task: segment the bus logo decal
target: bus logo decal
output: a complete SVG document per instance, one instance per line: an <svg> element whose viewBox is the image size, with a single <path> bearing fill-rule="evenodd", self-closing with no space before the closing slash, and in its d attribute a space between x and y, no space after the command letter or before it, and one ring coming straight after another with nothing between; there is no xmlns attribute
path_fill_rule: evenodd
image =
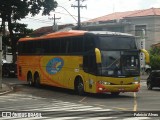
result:
<svg viewBox="0 0 160 120"><path fill-rule="evenodd" d="M47 73L51 74L55 74L61 70L64 64L64 63L63 59L56 57L58 58L54 58L50 60L47 64L46 69Z"/></svg>

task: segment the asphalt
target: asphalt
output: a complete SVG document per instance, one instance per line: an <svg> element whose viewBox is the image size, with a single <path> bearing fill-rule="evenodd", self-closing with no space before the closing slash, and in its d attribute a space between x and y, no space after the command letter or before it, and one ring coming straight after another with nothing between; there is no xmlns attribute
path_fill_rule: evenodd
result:
<svg viewBox="0 0 160 120"><path fill-rule="evenodd" d="M0 96L8 93L13 91L13 86L9 85L11 84L6 83L2 83L2 85L0 85Z"/></svg>
<svg viewBox="0 0 160 120"><path fill-rule="evenodd" d="M13 89L13 85L11 85L8 83L2 83L2 87L0 87L0 95L2 95L12 92L14 88ZM141 80L146 80L148 76L149 75L143 74L141 76Z"/></svg>

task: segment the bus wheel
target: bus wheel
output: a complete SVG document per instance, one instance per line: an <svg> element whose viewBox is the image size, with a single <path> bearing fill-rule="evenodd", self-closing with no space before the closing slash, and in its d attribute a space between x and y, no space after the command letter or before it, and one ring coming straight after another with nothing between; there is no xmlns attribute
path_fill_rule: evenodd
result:
<svg viewBox="0 0 160 120"><path fill-rule="evenodd" d="M147 83L147 88L148 90L152 90L153 87L152 86L151 82L149 80Z"/></svg>
<svg viewBox="0 0 160 120"><path fill-rule="evenodd" d="M121 93L119 92L111 92L111 95L113 96L117 96Z"/></svg>
<svg viewBox="0 0 160 120"><path fill-rule="evenodd" d="M75 89L78 95L84 95L84 85L82 80L79 76L77 79L76 77L75 85Z"/></svg>
<svg viewBox="0 0 160 120"><path fill-rule="evenodd" d="M27 81L30 86L33 86L34 84L32 77L32 74L29 72L27 75Z"/></svg>
<svg viewBox="0 0 160 120"><path fill-rule="evenodd" d="M35 87L40 88L40 78L38 73L36 73L34 78L35 86Z"/></svg>

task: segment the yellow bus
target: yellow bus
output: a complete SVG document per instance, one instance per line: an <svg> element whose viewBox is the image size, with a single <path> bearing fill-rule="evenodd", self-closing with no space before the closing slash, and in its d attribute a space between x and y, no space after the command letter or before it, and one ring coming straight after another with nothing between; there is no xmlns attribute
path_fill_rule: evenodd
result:
<svg viewBox="0 0 160 120"><path fill-rule="evenodd" d="M81 96L84 92L93 93L104 93L109 92L114 95L117 95L121 92L137 92L140 87L140 52L144 52L146 56L146 62L149 62L149 58L147 50L139 50L136 45L136 41L134 36L128 34L103 31L82 31L70 30L72 31L51 33L40 37L32 38L31 37L21 38L18 42L18 54L17 58L18 78L20 80L27 81L29 85L33 85L37 87L43 84L53 86L76 90L75 91Z"/></svg>

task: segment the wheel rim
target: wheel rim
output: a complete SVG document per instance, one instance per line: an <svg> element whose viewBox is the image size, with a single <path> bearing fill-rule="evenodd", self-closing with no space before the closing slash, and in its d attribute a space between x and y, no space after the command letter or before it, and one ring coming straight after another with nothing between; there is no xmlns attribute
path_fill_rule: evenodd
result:
<svg viewBox="0 0 160 120"><path fill-rule="evenodd" d="M80 92L80 94L83 90L83 85L84 84L80 83L78 85L78 92Z"/></svg>
<svg viewBox="0 0 160 120"><path fill-rule="evenodd" d="M79 95L83 95L84 91L84 86L82 81L80 79L77 84L77 92Z"/></svg>
<svg viewBox="0 0 160 120"><path fill-rule="evenodd" d="M9 77L9 73L7 71L6 76L7 77Z"/></svg>
<svg viewBox="0 0 160 120"><path fill-rule="evenodd" d="M31 74L29 74L28 77L28 83L29 85L33 85L33 82Z"/></svg>
<svg viewBox="0 0 160 120"><path fill-rule="evenodd" d="M149 81L147 84L147 87L150 91L152 88L151 83Z"/></svg>
<svg viewBox="0 0 160 120"><path fill-rule="evenodd" d="M35 81L35 83L36 87L40 87L40 79L39 75L37 75Z"/></svg>
<svg viewBox="0 0 160 120"><path fill-rule="evenodd" d="M33 85L32 84L31 78L29 81L29 85Z"/></svg>

